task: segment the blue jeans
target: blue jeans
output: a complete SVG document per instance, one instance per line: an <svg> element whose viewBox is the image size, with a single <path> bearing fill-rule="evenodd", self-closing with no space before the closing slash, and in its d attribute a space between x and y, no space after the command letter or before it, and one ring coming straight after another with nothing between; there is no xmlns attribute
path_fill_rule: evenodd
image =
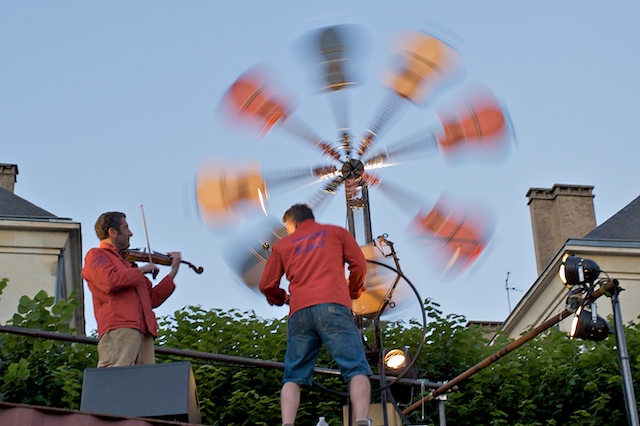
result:
<svg viewBox="0 0 640 426"><path fill-rule="evenodd" d="M282 383L292 382L302 385L311 385L314 368L323 342L328 349L332 357L338 365L344 380L348 383L355 375L372 375L371 370L366 358L360 334L355 323L350 309L342 305L330 303L308 307L296 312L289 318L287 328L287 348L285 358L285 371Z"/></svg>

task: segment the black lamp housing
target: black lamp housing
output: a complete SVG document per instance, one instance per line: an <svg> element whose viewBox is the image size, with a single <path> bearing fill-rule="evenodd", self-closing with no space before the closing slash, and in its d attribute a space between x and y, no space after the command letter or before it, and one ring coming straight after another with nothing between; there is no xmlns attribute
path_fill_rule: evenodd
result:
<svg viewBox="0 0 640 426"><path fill-rule="evenodd" d="M418 372L408 348L407 346L403 349L392 349L385 352L384 361L385 374L391 376L397 377L401 375L406 378L417 379L418 377ZM410 366L409 371L404 371Z"/></svg>
<svg viewBox="0 0 640 426"><path fill-rule="evenodd" d="M611 335L609 323L604 318L585 309L582 309L580 313L576 317L577 322L572 338L578 338L586 340L601 341L607 338L610 333Z"/></svg>
<svg viewBox="0 0 640 426"><path fill-rule="evenodd" d="M568 255L563 261L560 267L559 272L560 279L566 286L570 287L581 284L592 283L599 277L601 271L600 268L595 261L577 256L573 255Z"/></svg>

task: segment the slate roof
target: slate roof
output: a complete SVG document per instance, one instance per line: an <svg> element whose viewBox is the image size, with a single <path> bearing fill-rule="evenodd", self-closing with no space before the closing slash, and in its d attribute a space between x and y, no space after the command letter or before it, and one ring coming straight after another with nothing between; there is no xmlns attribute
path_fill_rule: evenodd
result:
<svg viewBox="0 0 640 426"><path fill-rule="evenodd" d="M583 239L613 240L626 241L631 241L640 242L640 196L634 200L606 221L585 236Z"/></svg>
<svg viewBox="0 0 640 426"><path fill-rule="evenodd" d="M58 218L55 215L35 205L16 195L12 192L4 188L0 188L0 218L18 218L41 219Z"/></svg>

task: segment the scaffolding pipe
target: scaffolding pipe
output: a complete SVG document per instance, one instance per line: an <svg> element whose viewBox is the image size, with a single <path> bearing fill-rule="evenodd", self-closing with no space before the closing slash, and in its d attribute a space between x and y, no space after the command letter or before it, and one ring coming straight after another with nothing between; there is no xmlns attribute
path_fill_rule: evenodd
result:
<svg viewBox="0 0 640 426"><path fill-rule="evenodd" d="M284 370L284 363L280 362L226 355L172 348L161 346L154 346L156 353L159 354L222 362L232 364L246 365L261 368L271 368ZM80 343L84 344L97 345L99 339L90 337L67 334L14 326L0 326L0 332L4 333L21 335L31 337ZM433 389L441 387L443 382L431 382L415 379L387 377L387 382L413 386L419 386L423 385ZM318 374L332 376L341 376L340 370L317 367L313 371ZM370 378L377 381L381 381L380 375L372 375Z"/></svg>

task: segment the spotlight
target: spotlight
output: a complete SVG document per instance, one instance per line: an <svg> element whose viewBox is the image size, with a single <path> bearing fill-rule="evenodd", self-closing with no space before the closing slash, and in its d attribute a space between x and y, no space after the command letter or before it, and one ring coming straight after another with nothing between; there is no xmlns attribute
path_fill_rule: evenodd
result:
<svg viewBox="0 0 640 426"><path fill-rule="evenodd" d="M384 363L387 368L393 370L399 370L406 366L407 356L404 350L398 349L394 349L387 351L384 357Z"/></svg>
<svg viewBox="0 0 640 426"><path fill-rule="evenodd" d="M386 376L399 377L410 379L418 379L418 374L417 367L413 364L409 348L405 347L404 349L392 349L385 352L384 359L384 370ZM402 384L392 384L389 389L396 404L410 404L414 397L414 393L418 391L415 386L410 386ZM411 365L409 370L406 368Z"/></svg>
<svg viewBox="0 0 640 426"><path fill-rule="evenodd" d="M587 259L572 255L565 255L559 269L559 276L562 282L568 287L579 284L592 283L599 275L601 271L598 265L592 259Z"/></svg>
<svg viewBox="0 0 640 426"><path fill-rule="evenodd" d="M386 351L383 359L384 363L385 374L397 377L401 375L406 378L417 379L418 377L418 371L413 361L408 346L403 349L392 349ZM407 372L406 369L410 365L412 366Z"/></svg>
<svg viewBox="0 0 640 426"><path fill-rule="evenodd" d="M597 308L594 302L592 303L589 311L580 306L574 318L571 329L570 339L577 338L587 340L600 341L606 339L610 333L610 328L608 322L603 318L597 314Z"/></svg>

